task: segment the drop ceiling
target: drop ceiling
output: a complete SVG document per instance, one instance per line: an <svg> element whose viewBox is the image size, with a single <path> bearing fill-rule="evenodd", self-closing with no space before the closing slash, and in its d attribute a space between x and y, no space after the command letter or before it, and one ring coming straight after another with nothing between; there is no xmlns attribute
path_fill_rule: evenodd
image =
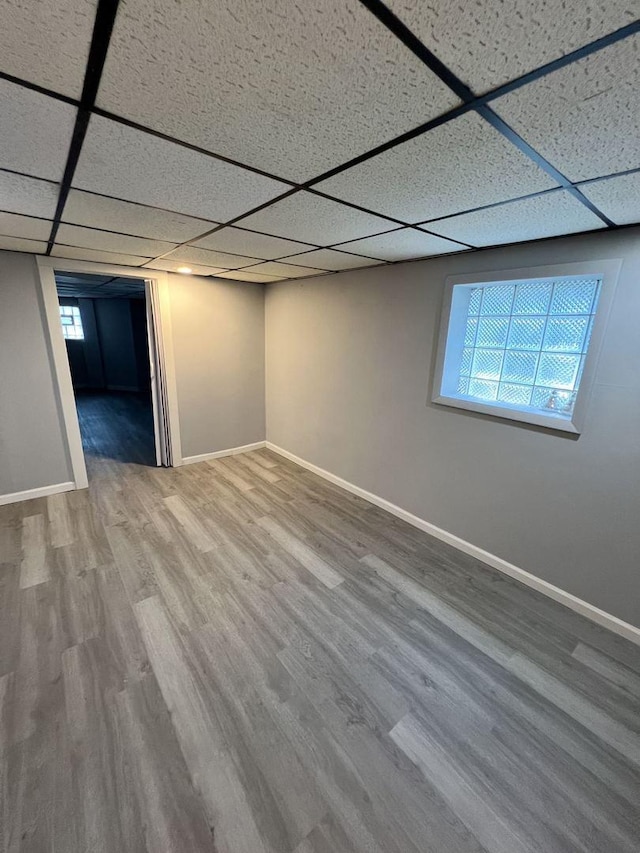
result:
<svg viewBox="0 0 640 853"><path fill-rule="evenodd" d="M639 0L483 0L456 4L443 0L317 0L309 5L290 0L190 0L188 7L173 0L1 0L3 18L0 51L0 249L173 271L188 265L196 274L265 283L568 234L614 228L640 222L640 9Z"/></svg>

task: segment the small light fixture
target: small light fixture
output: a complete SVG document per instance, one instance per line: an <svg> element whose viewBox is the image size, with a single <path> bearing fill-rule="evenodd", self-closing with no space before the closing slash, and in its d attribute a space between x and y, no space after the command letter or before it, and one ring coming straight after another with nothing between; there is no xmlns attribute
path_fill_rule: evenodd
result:
<svg viewBox="0 0 640 853"><path fill-rule="evenodd" d="M181 274L191 274L193 269L187 266L182 266L177 268L177 272Z"/></svg>

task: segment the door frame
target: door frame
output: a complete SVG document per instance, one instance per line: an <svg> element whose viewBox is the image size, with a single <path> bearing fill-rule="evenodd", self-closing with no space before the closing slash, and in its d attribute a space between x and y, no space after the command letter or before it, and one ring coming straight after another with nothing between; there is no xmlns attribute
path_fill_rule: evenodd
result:
<svg viewBox="0 0 640 853"><path fill-rule="evenodd" d="M171 453L166 463L173 467L182 465L177 391L168 281L167 273L160 271L44 256L36 256L45 321L45 328L52 354L54 377L75 489L87 488L88 480L69 361L61 324L55 272L71 272L139 278L145 283L145 298L154 318L154 329L148 329L148 333L157 335L158 343L156 355L163 381L163 393L156 395L159 410L154 412L154 432L157 440L157 417L162 417L166 425Z"/></svg>

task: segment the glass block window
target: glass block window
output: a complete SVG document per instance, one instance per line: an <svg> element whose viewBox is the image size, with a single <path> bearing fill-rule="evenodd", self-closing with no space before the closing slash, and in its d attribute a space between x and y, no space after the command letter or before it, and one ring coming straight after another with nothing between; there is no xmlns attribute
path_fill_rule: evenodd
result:
<svg viewBox="0 0 640 853"><path fill-rule="evenodd" d="M493 407L550 415L554 418L571 420L579 388L602 284L602 275L581 276L453 285L440 398L448 398L488 404Z"/></svg>
<svg viewBox="0 0 640 853"><path fill-rule="evenodd" d="M84 340L84 335L79 307L73 306L64 306L60 306L60 314L63 332L65 339Z"/></svg>

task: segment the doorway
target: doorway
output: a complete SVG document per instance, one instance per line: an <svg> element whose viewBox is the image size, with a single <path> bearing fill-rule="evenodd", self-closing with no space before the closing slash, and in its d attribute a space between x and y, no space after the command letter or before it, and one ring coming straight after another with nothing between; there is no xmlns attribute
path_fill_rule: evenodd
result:
<svg viewBox="0 0 640 853"><path fill-rule="evenodd" d="M91 477L113 465L172 466L181 464L181 457L167 278L166 274L149 270L150 278L136 276L134 269L50 258L38 258L42 298L62 419L65 428L75 488L86 488Z"/></svg>
<svg viewBox="0 0 640 853"><path fill-rule="evenodd" d="M62 329L66 347L87 470L89 478L116 462L152 466L161 463L156 448L151 382L151 370L145 287L144 281L136 278L56 271L55 276Z"/></svg>

